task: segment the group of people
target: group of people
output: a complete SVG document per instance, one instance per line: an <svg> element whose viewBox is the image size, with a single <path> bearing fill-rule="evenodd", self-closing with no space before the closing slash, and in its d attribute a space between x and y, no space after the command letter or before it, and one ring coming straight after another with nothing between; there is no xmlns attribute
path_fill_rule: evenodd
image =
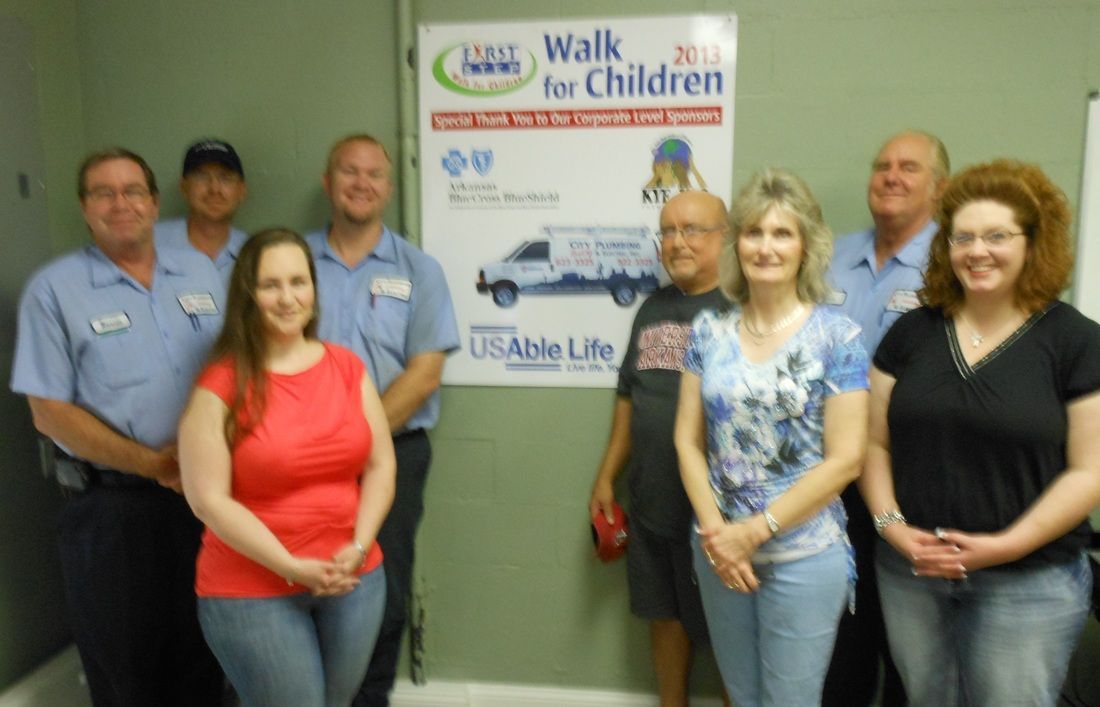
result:
<svg viewBox="0 0 1100 707"><path fill-rule="evenodd" d="M386 705L396 672L431 449L426 432L437 421L443 360L460 345L454 311L439 264L384 226L381 215L393 192L391 159L376 138L361 133L339 140L330 151L321 181L332 207L330 224L304 237L277 227L247 237L231 223L247 192L242 160L230 144L206 139L187 148L179 187L189 209L185 218L160 222L158 182L144 158L117 147L89 155L78 171L78 197L92 242L46 265L27 282L20 304L12 389L27 396L36 428L48 439L53 475L68 497L59 518L59 539L69 618L95 706L213 705L227 701L226 676L244 705Z"/></svg>
<svg viewBox="0 0 1100 707"><path fill-rule="evenodd" d="M946 148L931 134L909 131L890 138L874 158L866 197L875 227L835 241L809 187L791 172L767 168L754 176L727 209L721 197L685 189L669 200L660 213L661 258L672 282L640 306L620 373L610 435L591 494L590 511L613 519L616 478L627 469L632 525L627 564L631 611L650 622L653 661L662 707L685 705L693 647L712 644L727 696L738 705L871 705L884 664L883 705L1053 705L1086 614L1092 579L1084 554L1090 513L1100 499L1100 327L1059 300L1073 266L1065 195L1035 166L1003 159L951 173ZM78 196L92 242L46 265L28 281L20 305L12 389L26 396L37 428L49 441L53 475L66 493L58 534L69 615L94 702L103 705L220 705L227 677L244 705L386 705L396 671L431 450L426 432L437 422L443 361L459 344L453 308L440 265L383 225L382 212L393 192L391 159L376 138L358 133L331 148L321 181L332 207L330 224L305 236L277 227L247 237L231 223L247 192L242 160L227 142L205 139L186 150L179 187L189 208L186 218L160 222L156 176L139 155L117 147L90 155L78 169Z"/></svg>
<svg viewBox="0 0 1100 707"><path fill-rule="evenodd" d="M1100 326L1058 300L1072 269L1068 201L1035 165L1001 159L951 173L946 148L928 132L908 131L888 139L872 161L867 200L875 227L835 241L807 184L789 171L765 168L740 191L727 215L720 198L701 192L680 192L661 212L662 261L672 281L639 308L619 380L609 441L593 485L589 512L612 517L616 476L627 470L631 518L627 571L632 612L650 622L652 658L662 707L685 706L693 646L710 640L728 700L739 706L871 705L880 686L883 705L1054 705L1088 610L1092 579L1086 557L1089 514L1100 501ZM662 350L672 347L682 352L682 366Z"/></svg>

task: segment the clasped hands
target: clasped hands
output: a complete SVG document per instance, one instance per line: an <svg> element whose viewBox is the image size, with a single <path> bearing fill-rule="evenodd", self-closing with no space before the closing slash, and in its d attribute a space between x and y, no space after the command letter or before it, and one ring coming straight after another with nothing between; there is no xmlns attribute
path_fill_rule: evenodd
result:
<svg viewBox="0 0 1100 707"><path fill-rule="evenodd" d="M354 543L349 543L344 546L328 561L314 558L295 557L292 570L287 578L288 583L299 584L308 588L312 595L317 597L340 596L352 592L360 583L358 572L365 558Z"/></svg>
<svg viewBox="0 0 1100 707"><path fill-rule="evenodd" d="M1004 533L970 533L952 529L938 528L928 530L899 522L884 529L883 538L897 551L911 562L913 575L959 580L967 578L969 572L1009 562L1016 558Z"/></svg>
<svg viewBox="0 0 1100 707"><path fill-rule="evenodd" d="M760 582L753 568L751 560L757 549L770 535L766 523L762 529L757 527L756 517L738 522L728 522L696 528L704 555L718 576L729 589L744 593L753 593L760 587Z"/></svg>

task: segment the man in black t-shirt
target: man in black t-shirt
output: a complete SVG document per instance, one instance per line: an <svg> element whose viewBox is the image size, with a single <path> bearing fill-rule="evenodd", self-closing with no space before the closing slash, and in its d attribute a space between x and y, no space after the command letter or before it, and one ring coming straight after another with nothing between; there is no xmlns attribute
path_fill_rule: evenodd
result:
<svg viewBox="0 0 1100 707"><path fill-rule="evenodd" d="M706 626L692 570L690 542L691 507L681 484L672 434L683 358L694 317L700 310L724 306L726 301L718 288L718 258L727 224L725 205L719 197L700 191L684 191L671 198L662 210L660 220L662 262L674 283L654 293L638 310L619 376L610 437L591 493L590 514L603 513L611 523L615 478L628 467L631 520L627 560L632 613L650 622L652 656L662 707L685 707L693 644L706 641Z"/></svg>

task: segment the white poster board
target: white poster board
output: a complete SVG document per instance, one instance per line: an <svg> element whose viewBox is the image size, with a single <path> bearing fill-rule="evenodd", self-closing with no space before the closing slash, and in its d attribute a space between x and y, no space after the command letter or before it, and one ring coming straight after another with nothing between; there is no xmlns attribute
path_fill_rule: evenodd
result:
<svg viewBox="0 0 1100 707"><path fill-rule="evenodd" d="M1087 316L1096 321L1100 321L1100 92L1092 92L1089 100L1084 161L1080 199L1080 210L1076 246L1076 268L1073 287L1074 305Z"/></svg>
<svg viewBox="0 0 1100 707"><path fill-rule="evenodd" d="M452 290L463 348L448 360L443 381L449 384L524 386L613 387L638 303L667 279L659 260L658 216L663 202L682 189L706 189L728 200L732 185L736 19L734 15L537 21L420 26L418 49L422 226L422 247L441 262Z"/></svg>

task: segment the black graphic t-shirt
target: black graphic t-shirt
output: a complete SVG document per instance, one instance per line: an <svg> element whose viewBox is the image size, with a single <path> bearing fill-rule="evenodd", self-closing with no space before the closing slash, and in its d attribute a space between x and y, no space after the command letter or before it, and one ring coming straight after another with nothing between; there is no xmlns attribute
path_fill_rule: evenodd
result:
<svg viewBox="0 0 1100 707"><path fill-rule="evenodd" d="M673 440L673 430L684 354L695 315L705 309L723 308L729 304L718 288L703 294L690 296L671 285L658 290L641 305L635 318L628 347L620 370L617 393L631 399L631 454L627 468L631 505L631 523L640 523L652 532L670 538L685 537L693 513L681 483Z"/></svg>

